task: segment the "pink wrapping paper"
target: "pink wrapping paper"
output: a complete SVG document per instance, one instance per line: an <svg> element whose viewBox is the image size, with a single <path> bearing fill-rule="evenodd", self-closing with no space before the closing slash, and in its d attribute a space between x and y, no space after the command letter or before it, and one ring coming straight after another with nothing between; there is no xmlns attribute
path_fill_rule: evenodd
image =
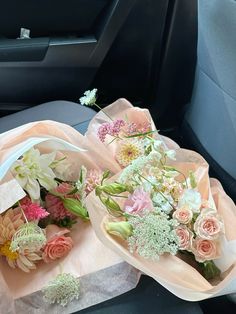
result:
<svg viewBox="0 0 236 314"><path fill-rule="evenodd" d="M222 216L225 224L225 240L223 256L218 262L221 269L224 269L221 282L215 283L210 283L196 270L177 256L168 255L162 256L158 262L154 262L143 258L136 254L131 254L128 249L126 242L108 234L104 227L104 223L109 217L105 208L96 196L94 192L89 195L87 199L87 205L92 224L98 238L108 247L116 253L123 259L146 274L152 277L177 296L183 299L191 301L196 301L228 293L236 292L236 206L226 194L218 181L214 179L209 179L208 172L208 164L200 155L195 152L179 148L177 144L167 138L162 138L168 148L176 149L177 155L176 161L170 163L183 173L188 174L189 170L194 171L198 184L198 189L204 199L208 199L212 207L216 207L218 211ZM120 99L113 104L104 109L113 119L117 118L124 119L126 115L130 122L150 121L154 131L155 127L148 110L144 109L134 108L130 103L123 99ZM111 145L106 145L100 142L98 145L97 132L98 128L101 123L109 121L105 114L100 111L90 123L86 136L97 148L102 147L101 150L108 156L114 160L114 164L119 167L114 158L115 145L114 141Z"/></svg>
<svg viewBox="0 0 236 314"><path fill-rule="evenodd" d="M85 222L79 221L72 229L71 236L74 242L74 246L71 252L64 258L52 263L46 264L41 262L37 265L37 269L29 273L25 273L18 269L13 269L8 266L5 260L0 258L0 314L12 313L25 313L30 314L39 313L70 313L74 311L79 310L123 293L135 287L139 278L139 274L135 271L116 254L101 243L96 236L89 222ZM66 125L51 121L43 121L24 125L0 135L0 165L4 164L10 156L18 151L27 140L34 138L50 138L50 142L44 142L36 146L41 152L49 152L58 149L58 144L56 140L60 139L81 148L86 151L71 151L66 149L62 151L66 156L71 165L68 171L68 180L78 179L79 169L83 165L90 169L99 168L104 169L104 167L109 169L115 173L117 169L113 164L113 160L103 156L90 145L88 140L72 128ZM82 294L81 299L73 302L64 309L58 305L50 305L42 301L41 289L60 272L67 272L81 278ZM0 198L3 199L1 206L6 209L8 206L12 206L16 201L24 196L23 191L8 171L4 178L0 182ZM113 283L106 281L109 276L115 279ZM120 276L117 269L123 270L124 276ZM85 283L86 287L83 287L83 277Z"/></svg>

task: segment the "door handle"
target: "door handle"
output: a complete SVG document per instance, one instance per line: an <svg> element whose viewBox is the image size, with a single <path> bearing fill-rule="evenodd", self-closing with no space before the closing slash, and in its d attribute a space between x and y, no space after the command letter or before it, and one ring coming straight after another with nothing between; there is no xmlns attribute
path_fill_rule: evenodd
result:
<svg viewBox="0 0 236 314"><path fill-rule="evenodd" d="M25 61L39 61L43 60L46 54L49 44L49 40L51 40L47 37L41 37L43 38L21 39L0 39L0 62L4 62Z"/></svg>

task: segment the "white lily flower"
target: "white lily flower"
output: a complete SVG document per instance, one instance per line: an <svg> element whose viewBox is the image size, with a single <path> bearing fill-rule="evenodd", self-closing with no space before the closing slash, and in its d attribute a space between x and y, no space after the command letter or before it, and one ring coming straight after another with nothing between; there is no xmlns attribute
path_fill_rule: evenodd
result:
<svg viewBox="0 0 236 314"><path fill-rule="evenodd" d="M80 101L81 105L85 105L90 106L94 105L96 101L96 97L97 89L93 89L92 91L88 90L84 92L84 96L80 98Z"/></svg>
<svg viewBox="0 0 236 314"><path fill-rule="evenodd" d="M40 155L39 150L32 148L23 155L21 159L17 160L13 165L11 169L16 179L24 190L26 190L30 196L34 200L38 200L40 197L40 185L49 190L54 189L57 185L55 180L55 175L50 166L55 159L56 153L54 152L47 154Z"/></svg>

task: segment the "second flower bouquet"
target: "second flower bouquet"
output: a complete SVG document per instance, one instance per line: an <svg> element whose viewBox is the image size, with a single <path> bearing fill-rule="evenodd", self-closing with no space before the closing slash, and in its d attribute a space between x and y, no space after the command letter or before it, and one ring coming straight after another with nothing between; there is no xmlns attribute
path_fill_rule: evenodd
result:
<svg viewBox="0 0 236 314"><path fill-rule="evenodd" d="M230 283L235 282L236 262L235 250L236 230L236 207L225 193L217 180L208 178L208 164L200 155L192 151L179 148L177 144L166 138L159 135L147 110L133 107L125 100L121 99L100 112L90 125L86 136L95 142L96 137L100 147L113 157L115 163L120 166L120 173L115 176L109 176L108 172L104 172L102 179L95 189L88 197L86 201L92 223L97 235L101 241L132 265L154 278L179 297L188 300L195 301L222 294L236 291L236 287Z"/></svg>

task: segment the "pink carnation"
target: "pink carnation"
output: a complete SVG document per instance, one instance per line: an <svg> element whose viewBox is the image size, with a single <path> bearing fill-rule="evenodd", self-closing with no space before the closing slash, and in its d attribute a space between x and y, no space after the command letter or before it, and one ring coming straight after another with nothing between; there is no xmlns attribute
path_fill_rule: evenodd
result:
<svg viewBox="0 0 236 314"><path fill-rule="evenodd" d="M88 194L92 191L93 191L96 186L100 184L102 176L100 171L96 170L91 170L87 173L86 182L85 180L86 186L86 194Z"/></svg>
<svg viewBox="0 0 236 314"><path fill-rule="evenodd" d="M46 204L45 202L46 207L52 218L53 219L57 220L61 220L65 218L65 217L74 218L74 215L68 211L66 209L64 206L62 201L57 197L51 194L47 194L45 200Z"/></svg>
<svg viewBox="0 0 236 314"><path fill-rule="evenodd" d="M27 197L24 198L24 199L20 201L21 208L22 208L26 217L29 221L38 220L42 219L48 216L49 214L46 210L39 205L40 204L32 203L31 200Z"/></svg>
<svg viewBox="0 0 236 314"><path fill-rule="evenodd" d="M124 207L124 211L131 214L143 214L141 213L145 211L149 211L153 210L153 206L149 193L145 192L142 188L139 188L135 190L133 194L129 195L128 199L125 202Z"/></svg>

